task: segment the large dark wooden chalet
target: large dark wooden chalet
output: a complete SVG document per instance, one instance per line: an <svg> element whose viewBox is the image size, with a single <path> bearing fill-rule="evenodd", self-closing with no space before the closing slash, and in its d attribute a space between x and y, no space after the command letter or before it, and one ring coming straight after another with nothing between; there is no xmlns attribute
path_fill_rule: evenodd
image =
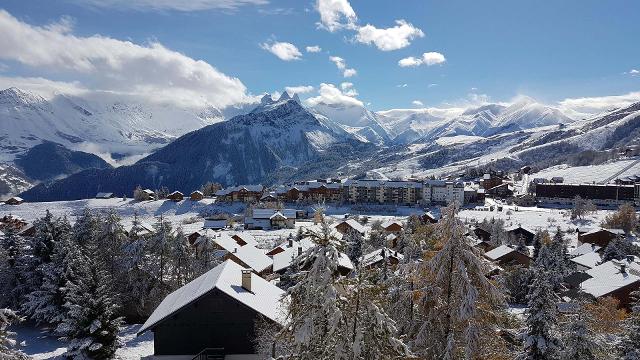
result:
<svg viewBox="0 0 640 360"><path fill-rule="evenodd" d="M278 324L282 323L282 305L281 301L284 291L234 262L228 260L167 296L139 330L138 335L150 330L154 336L154 356L194 356L208 349L220 355L242 355L255 354L254 336L256 320L261 317Z"/></svg>

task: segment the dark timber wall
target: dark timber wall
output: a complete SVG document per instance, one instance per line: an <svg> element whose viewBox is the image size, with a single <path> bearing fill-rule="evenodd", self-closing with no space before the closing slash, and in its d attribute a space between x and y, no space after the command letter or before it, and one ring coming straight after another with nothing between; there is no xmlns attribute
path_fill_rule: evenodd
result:
<svg viewBox="0 0 640 360"><path fill-rule="evenodd" d="M255 311L216 289L191 304L185 307L153 328L154 336L154 349L155 355L194 355L206 348L224 348L226 354L251 354L255 353L253 342L255 321L258 315Z"/></svg>

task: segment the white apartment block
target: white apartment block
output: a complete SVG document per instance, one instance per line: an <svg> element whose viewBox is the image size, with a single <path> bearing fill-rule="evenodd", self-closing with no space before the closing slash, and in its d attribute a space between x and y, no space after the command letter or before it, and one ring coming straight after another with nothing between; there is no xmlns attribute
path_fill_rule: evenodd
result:
<svg viewBox="0 0 640 360"><path fill-rule="evenodd" d="M425 204L447 204L454 203L461 207L464 203L464 184L461 182L438 180L426 180L422 188L423 192L422 199Z"/></svg>

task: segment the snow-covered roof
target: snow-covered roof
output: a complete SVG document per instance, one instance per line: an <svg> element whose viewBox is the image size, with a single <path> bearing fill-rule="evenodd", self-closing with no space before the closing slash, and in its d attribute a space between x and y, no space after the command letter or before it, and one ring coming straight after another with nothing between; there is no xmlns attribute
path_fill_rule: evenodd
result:
<svg viewBox="0 0 640 360"><path fill-rule="evenodd" d="M154 195L155 193L155 192L149 189L143 189L145 190L141 190L145 193L149 195Z"/></svg>
<svg viewBox="0 0 640 360"><path fill-rule="evenodd" d="M111 192L98 192L95 197L100 199L104 199L113 197L113 193Z"/></svg>
<svg viewBox="0 0 640 360"><path fill-rule="evenodd" d="M536 232L528 228L521 226L523 225L517 224L519 225L515 225L505 228L505 231L508 232L517 231L515 230L521 229L533 234Z"/></svg>
<svg viewBox="0 0 640 360"><path fill-rule="evenodd" d="M365 227L355 220L353 219L348 219L336 224L336 228L339 224L345 223L359 233L364 234L366 230Z"/></svg>
<svg viewBox="0 0 640 360"><path fill-rule="evenodd" d="M388 258L393 257L399 260L405 259L404 258L403 254L391 249L386 247L382 248L374 251L363 256L361 262L363 266L368 266L383 260L384 258Z"/></svg>
<svg viewBox="0 0 640 360"><path fill-rule="evenodd" d="M254 236L247 232L236 232L229 235L232 237L236 236L243 240L243 241L249 245L257 246L258 244L254 237Z"/></svg>
<svg viewBox="0 0 640 360"><path fill-rule="evenodd" d="M516 251L516 250L512 248L507 245L501 245L497 247L496 248L489 251L484 254L487 258L493 261L497 260L510 253Z"/></svg>
<svg viewBox="0 0 640 360"><path fill-rule="evenodd" d="M602 276L594 277L585 281L580 284L581 290L595 297L599 297L604 296L623 287L640 281L640 277L632 274L629 272L622 272L618 271L617 273L606 276Z"/></svg>
<svg viewBox="0 0 640 360"><path fill-rule="evenodd" d="M640 264L637 257L633 257L633 259L625 259L620 261L616 260L611 260L587 270L586 273L594 278L599 277L609 277L614 275L620 273L622 264L626 267L627 271L634 273L636 276L640 276Z"/></svg>
<svg viewBox="0 0 640 360"><path fill-rule="evenodd" d="M193 195L195 194L204 195L201 191L197 190L195 191L194 191L190 194Z"/></svg>
<svg viewBox="0 0 640 360"><path fill-rule="evenodd" d="M171 193L167 196L184 196L184 194L179 191L175 191Z"/></svg>
<svg viewBox="0 0 640 360"><path fill-rule="evenodd" d="M281 246L284 250L284 251L274 255L273 258L273 271L276 272L280 271L289 267L294 259L298 256L300 249L304 252L314 246L313 242L308 238L304 238L299 241L293 241L293 246L287 248L286 244Z"/></svg>
<svg viewBox="0 0 640 360"><path fill-rule="evenodd" d="M590 268L590 269L596 267L602 260L600 254L596 252L588 252L586 253L576 257L572 258L571 261L577 264Z"/></svg>
<svg viewBox="0 0 640 360"><path fill-rule="evenodd" d="M589 243L584 243L572 251L571 251L570 255L574 257L583 255L588 253L595 252L599 251L601 248L600 246L591 244Z"/></svg>
<svg viewBox="0 0 640 360"><path fill-rule="evenodd" d="M596 229L595 229L582 235L583 236L591 235L602 231L608 232L612 234L619 235L625 235L625 234L624 230L620 229L599 228L598 228Z"/></svg>
<svg viewBox="0 0 640 360"><path fill-rule="evenodd" d="M260 185L246 185L234 186L219 190L214 194L217 196L222 196L227 195L233 192L239 191L244 189L245 190L251 192L262 192L264 188L263 185L258 184Z"/></svg>
<svg viewBox="0 0 640 360"><path fill-rule="evenodd" d="M276 209L253 209L253 214L250 218L257 219L270 219L274 215L278 213L285 217L285 218L294 219L296 218L296 209L284 209L280 210Z"/></svg>
<svg viewBox="0 0 640 360"><path fill-rule="evenodd" d="M11 201L11 200L20 202L24 201L24 199L20 197L16 196L14 196L10 198L6 201Z"/></svg>
<svg viewBox="0 0 640 360"><path fill-rule="evenodd" d="M259 273L265 270L273 264L273 260L265 254L263 250L259 249L252 245L246 245L241 247L236 244L236 249L233 255L248 266L255 271Z"/></svg>
<svg viewBox="0 0 640 360"><path fill-rule="evenodd" d="M203 229L220 229L225 228L227 224L227 220L221 219L223 220L210 220L208 219L204 221Z"/></svg>
<svg viewBox="0 0 640 360"><path fill-rule="evenodd" d="M392 225L395 224L400 225L398 226L403 227L403 225L401 221L393 220L386 220L382 225L382 227L386 229L387 228Z"/></svg>
<svg viewBox="0 0 640 360"><path fill-rule="evenodd" d="M251 274L251 291L245 290L242 286L242 273L243 267L232 261L228 260L168 295L155 310L140 329L138 335L142 334L173 314L215 289L219 290L237 301L270 319L279 323L284 324L284 309L281 300L286 292L255 274Z"/></svg>

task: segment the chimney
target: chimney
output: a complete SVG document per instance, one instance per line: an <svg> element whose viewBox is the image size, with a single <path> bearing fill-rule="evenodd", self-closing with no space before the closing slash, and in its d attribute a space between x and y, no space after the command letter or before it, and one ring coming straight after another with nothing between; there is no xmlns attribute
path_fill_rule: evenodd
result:
<svg viewBox="0 0 640 360"><path fill-rule="evenodd" d="M299 246L298 249L298 256L301 256L302 254L302 250L303 250L301 246Z"/></svg>
<svg viewBox="0 0 640 360"><path fill-rule="evenodd" d="M241 270L242 274L242 288L250 292L252 291L251 288L251 280L252 270L248 269L243 269Z"/></svg>
<svg viewBox="0 0 640 360"><path fill-rule="evenodd" d="M288 240L288 245L289 247L293 247L293 240L294 239L290 238Z"/></svg>
<svg viewBox="0 0 640 360"><path fill-rule="evenodd" d="M620 265L620 273L625 274L626 272L626 264L622 263Z"/></svg>

